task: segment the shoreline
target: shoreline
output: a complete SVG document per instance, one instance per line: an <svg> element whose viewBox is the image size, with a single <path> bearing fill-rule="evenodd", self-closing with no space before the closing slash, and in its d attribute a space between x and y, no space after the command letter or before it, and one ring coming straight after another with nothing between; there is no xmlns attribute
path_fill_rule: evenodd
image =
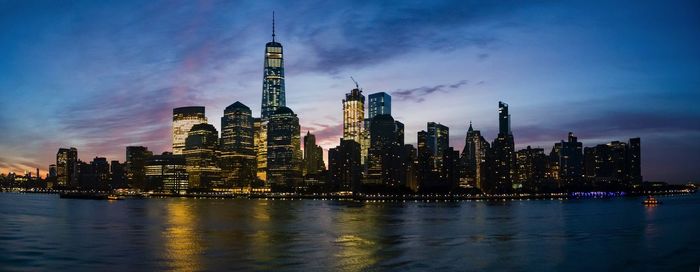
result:
<svg viewBox="0 0 700 272"><path fill-rule="evenodd" d="M528 200L551 200L596 199L649 196L691 195L696 193L696 190L688 189L653 191L638 191L596 192L582 192L535 194L479 194L475 195L465 194L373 194L343 195L330 193L322 194L269 193L259 193L255 194L245 193L224 193L220 192L179 194L153 192L149 193L118 193L106 191L47 190L19 189L10 189L2 188L0 192L7 193L34 194L54 194L75 193L101 195L108 194L134 199L161 198L221 199L252 199L275 200L299 200L303 199L326 200L337 200L362 202L385 201L417 201L421 202L442 201L485 201L494 202Z"/></svg>

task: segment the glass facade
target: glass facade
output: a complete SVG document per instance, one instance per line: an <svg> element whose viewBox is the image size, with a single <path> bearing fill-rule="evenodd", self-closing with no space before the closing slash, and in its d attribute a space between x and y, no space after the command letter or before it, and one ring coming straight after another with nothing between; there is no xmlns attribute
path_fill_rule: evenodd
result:
<svg viewBox="0 0 700 272"><path fill-rule="evenodd" d="M194 106L190 107L185 107L175 108L173 111L172 146L174 154L182 154L185 147L185 141L191 128L196 124L207 123L207 119L205 115L205 108L200 106Z"/></svg>

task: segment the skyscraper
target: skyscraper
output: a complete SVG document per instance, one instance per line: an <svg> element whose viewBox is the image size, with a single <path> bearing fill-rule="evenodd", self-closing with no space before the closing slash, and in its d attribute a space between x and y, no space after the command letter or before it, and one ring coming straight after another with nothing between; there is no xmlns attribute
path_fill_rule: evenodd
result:
<svg viewBox="0 0 700 272"><path fill-rule="evenodd" d="M174 154L182 154L185 147L185 141L192 126L202 123L207 123L207 119L205 115L205 108L201 106L192 106L188 107L182 107L173 109L173 115L172 146Z"/></svg>
<svg viewBox="0 0 700 272"><path fill-rule="evenodd" d="M399 145L395 120L389 115L376 115L372 120L370 127L370 134L371 138L368 159L368 174L365 183L370 184L381 185L385 187L399 188L405 186L405 174L403 166L403 145Z"/></svg>
<svg viewBox="0 0 700 272"><path fill-rule="evenodd" d="M536 192L542 190L542 184L546 181L547 163L547 157L544 152L544 149L540 148L532 148L528 145L527 148L516 152L517 168L514 182L520 185L525 190L529 192Z"/></svg>
<svg viewBox="0 0 700 272"><path fill-rule="evenodd" d="M267 183L275 189L287 190L291 189L300 184L302 180L301 163L302 156L300 146L300 129L299 120L296 114L290 109L286 107L279 107L275 113L270 116L267 134Z"/></svg>
<svg viewBox="0 0 700 272"><path fill-rule="evenodd" d="M128 185L132 188L143 190L146 190L145 183L146 179L145 172L145 161L154 154L145 147L141 146L126 146L126 172Z"/></svg>
<svg viewBox="0 0 700 272"><path fill-rule="evenodd" d="M336 191L348 191L357 192L360 188L360 176L361 172L360 159L360 144L352 140L347 140L341 139L340 143L337 147L329 149L328 153L329 161L329 175L330 181Z"/></svg>
<svg viewBox="0 0 700 272"><path fill-rule="evenodd" d="M364 113L364 106L365 98L358 86L349 93L347 93L345 98L343 101L343 138L347 140L353 140L360 144L363 129Z"/></svg>
<svg viewBox="0 0 700 272"><path fill-rule="evenodd" d="M572 132L569 132L567 141L562 141L556 144L554 149L549 158L557 161L554 163L558 166L559 174L558 174L560 185L565 188L574 188L582 186L583 176L583 150L582 143L577 141L577 139Z"/></svg>
<svg viewBox="0 0 700 272"><path fill-rule="evenodd" d="M67 186L76 187L77 185L77 162L78 158L77 149L73 147L69 148L60 148L57 153L56 161L57 181L58 185L62 187L69 187Z"/></svg>
<svg viewBox="0 0 700 272"><path fill-rule="evenodd" d="M368 107L368 120L378 115L386 114L387 115L391 115L391 96L384 92L374 93L369 95L368 98L369 102Z"/></svg>
<svg viewBox="0 0 700 272"><path fill-rule="evenodd" d="M257 164L254 141L254 120L250 108L238 101L224 109L224 115L221 120L222 131L220 144L221 146L220 166L222 171L222 178L226 187L237 187L248 186L255 180L257 169Z"/></svg>
<svg viewBox="0 0 700 272"><path fill-rule="evenodd" d="M307 135L305 135L303 139L304 145L304 159L304 167L303 171L304 175L316 175L320 171L325 169L325 165L323 161L323 149L316 144L316 140L315 135L311 134L307 130Z"/></svg>
<svg viewBox="0 0 700 272"><path fill-rule="evenodd" d="M160 155L154 155L147 159L145 165L145 171L147 179L147 189L162 191L173 193L184 193L188 189L189 181L186 169L186 160L184 155L175 155L169 152L165 152Z"/></svg>
<svg viewBox="0 0 700 272"><path fill-rule="evenodd" d="M481 134L479 130L474 130L470 121L470 124L466 135L465 144L462 154L462 159L463 171L462 176L467 184L483 190L483 186L486 179L488 167L487 166L487 157L489 153L490 145Z"/></svg>
<svg viewBox="0 0 700 272"><path fill-rule="evenodd" d="M264 71L262 93L262 107L261 111L263 119L268 119L278 108L286 106L284 75L283 48L281 44L275 41L275 27L274 14L273 12L272 31L272 41L266 44L264 63Z"/></svg>
<svg viewBox="0 0 700 272"><path fill-rule="evenodd" d="M193 126L188 134L186 141L184 153L186 161L186 168L189 178L189 188L200 189L205 189L220 188L224 186L221 180L221 170L218 164L219 141L218 136L218 132L211 124L198 124Z"/></svg>
<svg viewBox="0 0 700 272"><path fill-rule="evenodd" d="M508 192L512 190L512 182L515 175L515 161L514 138L511 131L511 117L508 110L508 104L499 101L499 132L497 137L493 142L491 150L493 155L493 179L487 187L487 191L499 193Z"/></svg>

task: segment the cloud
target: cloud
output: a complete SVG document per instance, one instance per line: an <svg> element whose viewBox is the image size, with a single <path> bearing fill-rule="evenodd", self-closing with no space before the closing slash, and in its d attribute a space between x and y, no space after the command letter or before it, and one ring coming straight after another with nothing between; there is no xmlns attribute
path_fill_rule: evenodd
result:
<svg viewBox="0 0 700 272"><path fill-rule="evenodd" d="M449 92L456 89L468 84L469 80L462 80L452 84L442 84L431 86L427 86L409 89L401 89L391 92L392 96L397 100L402 101L414 101L419 103L425 101L425 97L433 93L438 92Z"/></svg>

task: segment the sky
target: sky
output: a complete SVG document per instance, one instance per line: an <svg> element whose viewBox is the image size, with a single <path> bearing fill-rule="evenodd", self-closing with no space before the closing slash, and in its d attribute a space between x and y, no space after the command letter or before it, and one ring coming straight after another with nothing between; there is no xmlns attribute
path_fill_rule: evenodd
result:
<svg viewBox="0 0 700 272"><path fill-rule="evenodd" d="M392 116L405 124L406 143L416 143L416 132L425 129L428 121L440 122L450 128L450 145L462 150L469 121L490 141L497 136L498 101L509 103L516 148L531 146L549 150L572 130L586 147L641 136L643 179L682 183L700 178L700 66L700 1L266 1L0 1L0 173L42 170L42 174L54 162L58 147L76 147L83 162L98 156L124 161L126 145L144 145L157 154L171 149L172 108L202 104L210 122L219 130L224 107L241 100L259 117L262 88L264 44L271 40L271 12L276 14L276 38L285 48L286 103L300 118L302 133L313 132L324 150L336 146L342 134L342 99L354 86L352 75L366 94L383 91L393 95Z"/></svg>

